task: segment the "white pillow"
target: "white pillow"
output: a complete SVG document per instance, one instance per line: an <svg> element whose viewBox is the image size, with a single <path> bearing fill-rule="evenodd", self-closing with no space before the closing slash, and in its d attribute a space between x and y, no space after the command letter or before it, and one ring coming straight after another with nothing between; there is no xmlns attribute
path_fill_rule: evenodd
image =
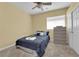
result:
<svg viewBox="0 0 79 59"><path fill-rule="evenodd" d="M42 32L39 34L42 36L45 34Z"/></svg>
<svg viewBox="0 0 79 59"><path fill-rule="evenodd" d="M26 40L35 40L37 38L35 37L27 37Z"/></svg>

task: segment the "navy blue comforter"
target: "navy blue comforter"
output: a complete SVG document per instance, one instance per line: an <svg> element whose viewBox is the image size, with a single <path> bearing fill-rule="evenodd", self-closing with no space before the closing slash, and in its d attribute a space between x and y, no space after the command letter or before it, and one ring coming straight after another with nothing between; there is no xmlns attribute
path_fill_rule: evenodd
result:
<svg viewBox="0 0 79 59"><path fill-rule="evenodd" d="M32 35L36 37L36 39L34 40L27 40L25 39L26 37L21 38L16 41L16 47L18 45L23 47L31 49L36 51L38 55L39 56L43 56L43 55L45 52L45 48L46 48L48 43L50 39L51 38L47 35L43 36L38 36Z"/></svg>

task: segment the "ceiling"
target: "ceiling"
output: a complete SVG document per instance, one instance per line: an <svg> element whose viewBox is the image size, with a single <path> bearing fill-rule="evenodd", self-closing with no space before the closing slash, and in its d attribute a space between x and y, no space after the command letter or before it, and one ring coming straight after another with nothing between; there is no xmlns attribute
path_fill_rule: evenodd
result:
<svg viewBox="0 0 79 59"><path fill-rule="evenodd" d="M42 10L38 8L32 9L35 5L34 3L30 2L15 2L11 3L14 4L18 7L26 11L27 12L28 12L32 15L33 15L46 12L49 11L58 9L67 7L72 3L68 2L52 2L52 5L48 6L44 5L43 8L45 10Z"/></svg>

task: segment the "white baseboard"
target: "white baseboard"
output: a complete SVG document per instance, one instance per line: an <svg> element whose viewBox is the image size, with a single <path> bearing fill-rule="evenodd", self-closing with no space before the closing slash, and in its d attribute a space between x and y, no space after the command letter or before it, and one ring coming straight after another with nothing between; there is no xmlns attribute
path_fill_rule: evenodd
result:
<svg viewBox="0 0 79 59"><path fill-rule="evenodd" d="M16 44L12 44L8 46L3 48L0 48L0 51L7 49L15 45Z"/></svg>

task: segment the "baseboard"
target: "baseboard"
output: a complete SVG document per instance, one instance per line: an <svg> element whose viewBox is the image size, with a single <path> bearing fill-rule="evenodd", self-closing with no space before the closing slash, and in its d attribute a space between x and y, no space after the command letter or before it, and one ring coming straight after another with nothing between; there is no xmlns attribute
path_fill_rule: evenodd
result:
<svg viewBox="0 0 79 59"><path fill-rule="evenodd" d="M0 51L7 49L15 45L16 44L12 44L8 46L3 48L0 48Z"/></svg>

